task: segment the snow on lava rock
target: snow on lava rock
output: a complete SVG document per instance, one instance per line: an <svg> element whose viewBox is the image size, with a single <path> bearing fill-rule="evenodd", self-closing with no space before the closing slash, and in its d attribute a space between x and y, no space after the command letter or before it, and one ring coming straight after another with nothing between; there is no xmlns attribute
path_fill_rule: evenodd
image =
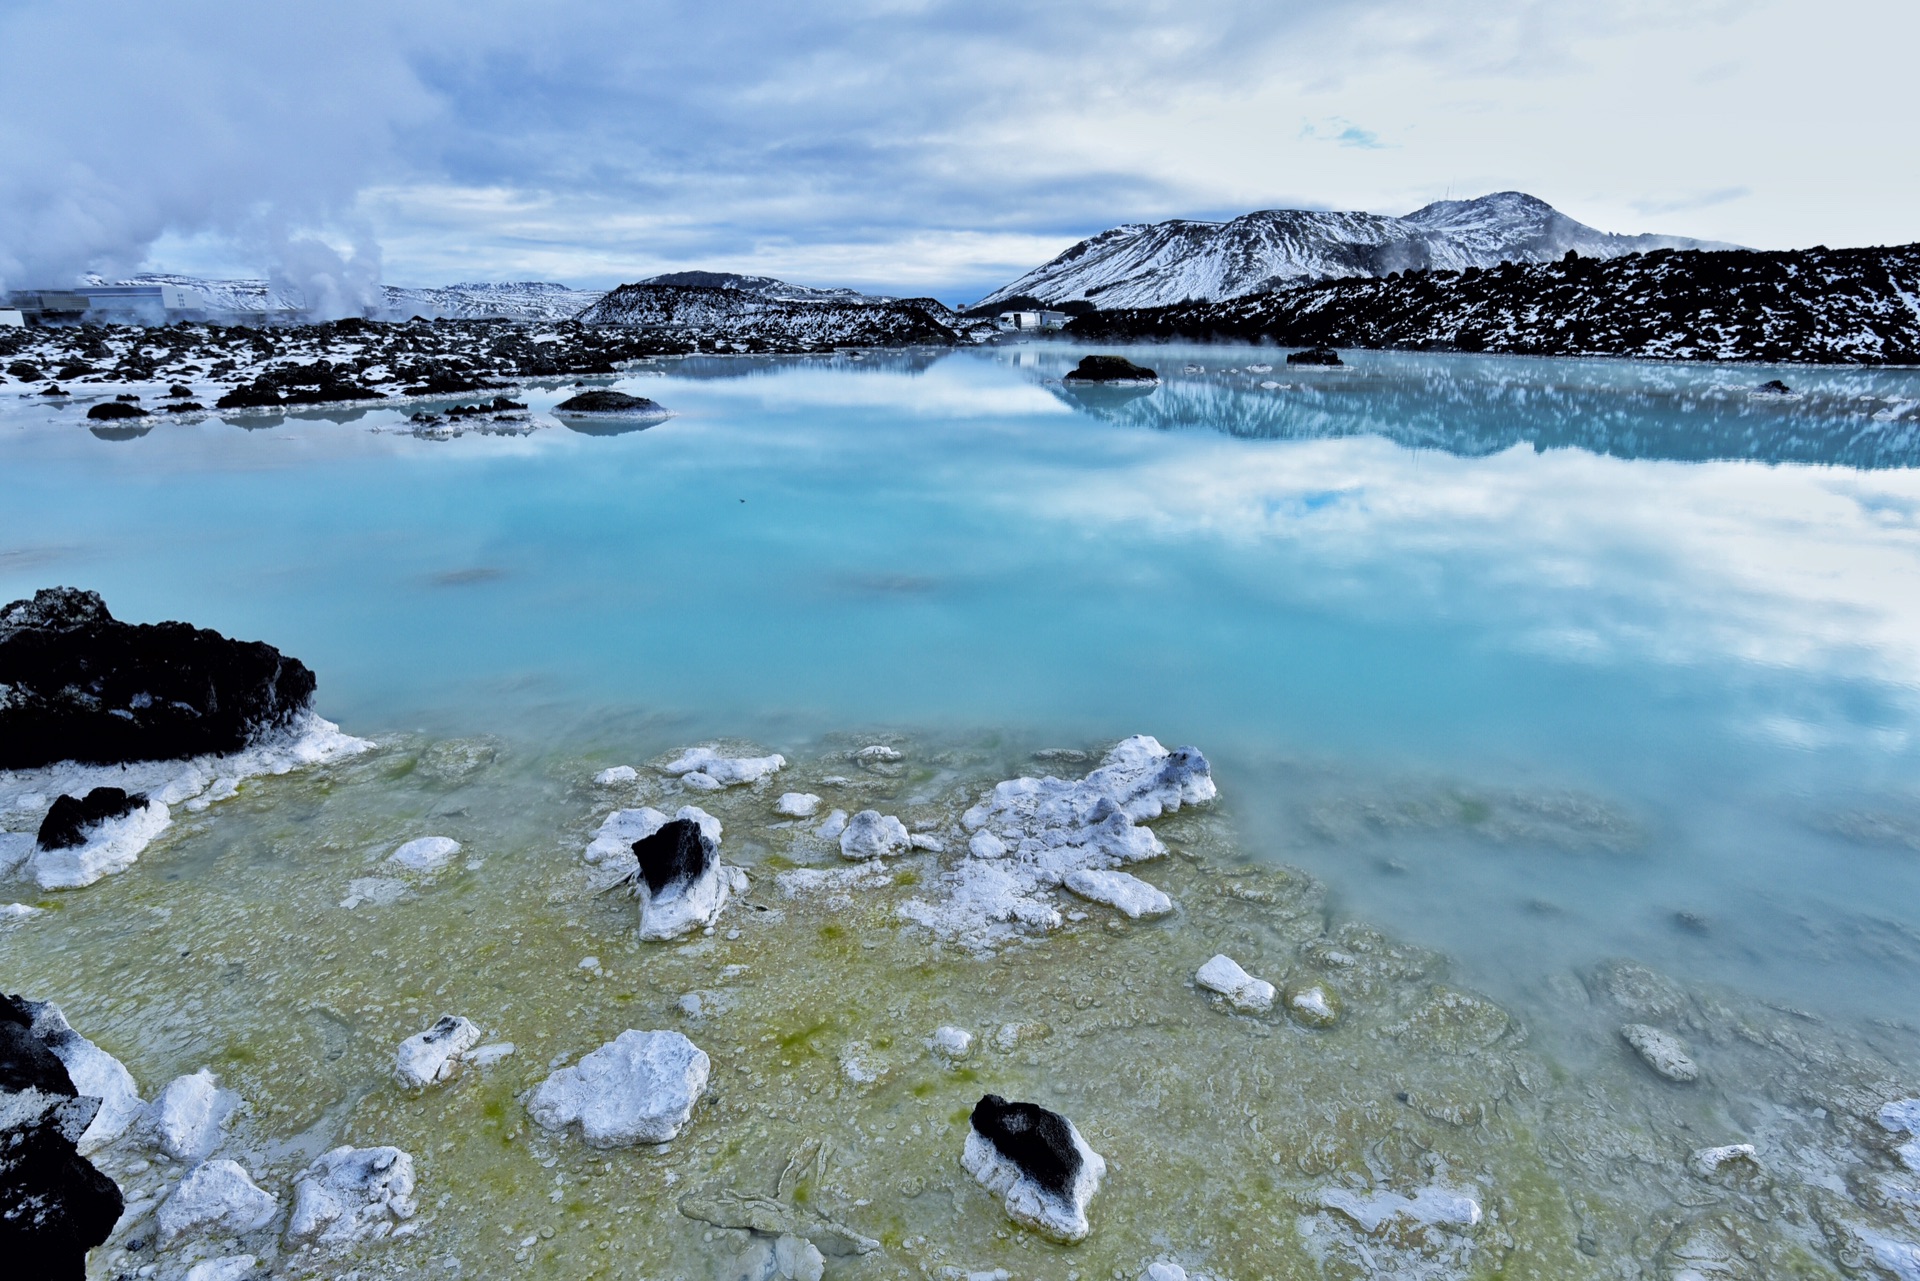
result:
<svg viewBox="0 0 1920 1281"><path fill-rule="evenodd" d="M672 1140L686 1123L706 1087L710 1071L709 1057L680 1032L628 1030L572 1066L558 1069L534 1090L526 1106L541 1127L559 1131L578 1121L585 1141L593 1147L629 1146L638 1143L663 1143Z"/></svg>
<svg viewBox="0 0 1920 1281"><path fill-rule="evenodd" d="M402 1084L414 1088L421 1088L450 1077L459 1059L481 1039L481 1029L465 1017L443 1015L432 1027L403 1041L396 1052L395 1073Z"/></svg>
<svg viewBox="0 0 1920 1281"><path fill-rule="evenodd" d="M663 772L681 778L683 782L699 788L708 783L726 786L754 783L786 766L786 759L778 753L762 757L726 757L709 747L695 747L687 750L680 756L662 768Z"/></svg>
<svg viewBox="0 0 1920 1281"><path fill-rule="evenodd" d="M840 847L843 857L853 860L866 860L903 852L911 847L913 841L904 824L897 817L881 815L877 810L863 810L850 818L840 836Z"/></svg>
<svg viewBox="0 0 1920 1281"><path fill-rule="evenodd" d="M357 1148L342 1145L316 1159L296 1182L294 1204L287 1228L288 1239L332 1244L357 1242L384 1236L415 1213L415 1173L411 1155L395 1147Z"/></svg>
<svg viewBox="0 0 1920 1281"><path fill-rule="evenodd" d="M983 1096L973 1111L961 1163L990 1193L1002 1196L1010 1218L1045 1235L1069 1243L1085 1239L1091 1228L1086 1211L1106 1172L1105 1160L1086 1143L1070 1119L1032 1103L1013 1103L991 1094Z"/></svg>
<svg viewBox="0 0 1920 1281"><path fill-rule="evenodd" d="M901 906L901 915L940 936L981 951L1006 940L1020 927L1043 930L1058 927L1062 918L1050 895L1076 870L1104 870L1165 854L1167 848L1143 822L1217 796L1206 758L1193 746L1169 751L1150 736L1138 735L1120 742L1089 775L1079 780L1025 777L1002 782L961 817L970 833L967 856L937 879L938 897L911 900Z"/></svg>
<svg viewBox="0 0 1920 1281"><path fill-rule="evenodd" d="M180 1076L163 1087L151 1106L149 1120L157 1147L168 1156L181 1161L195 1161L203 1158L215 1148L241 1101L238 1093L218 1088L218 1078L204 1066L198 1073Z"/></svg>

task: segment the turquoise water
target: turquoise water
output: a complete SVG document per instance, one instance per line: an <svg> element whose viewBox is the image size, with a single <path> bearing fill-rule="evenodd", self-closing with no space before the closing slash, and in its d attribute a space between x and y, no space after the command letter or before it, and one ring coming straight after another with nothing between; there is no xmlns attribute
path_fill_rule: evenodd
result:
<svg viewBox="0 0 1920 1281"><path fill-rule="evenodd" d="M1337 908L1454 955L1472 982L1523 1006L1547 973L1619 956L1848 1016L1906 1014L1920 969L1920 375L1359 354L1351 371L1244 372L1275 353L1221 347L1133 352L1169 377L1149 395L1069 393L1056 380L1082 352L1039 344L974 352L670 363L612 384L663 401L679 416L645 431L596 435L549 423L526 435L415 439L396 410L167 422L131 439L101 439L68 409L8 397L0 412L0 596L61 582L96 588L123 619L183 618L295 653L319 673L321 710L355 733L472 735L630 759L719 733L791 750L830 732L995 733L1025 745L1091 745L1137 731L1206 750L1243 849L1306 867L1330 884ZM1778 373L1804 396L1755 400L1747 389ZM536 412L569 391L530 388Z"/></svg>

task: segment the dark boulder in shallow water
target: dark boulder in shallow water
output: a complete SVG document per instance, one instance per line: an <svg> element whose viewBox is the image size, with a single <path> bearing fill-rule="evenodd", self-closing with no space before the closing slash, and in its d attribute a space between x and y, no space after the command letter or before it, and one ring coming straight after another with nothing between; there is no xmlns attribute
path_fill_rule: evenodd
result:
<svg viewBox="0 0 1920 1281"><path fill-rule="evenodd" d="M1325 346L1319 346L1309 349L1292 353L1286 357L1286 362L1291 365L1303 365L1336 367L1344 364L1336 350Z"/></svg>
<svg viewBox="0 0 1920 1281"><path fill-rule="evenodd" d="M1763 393L1782 395L1791 394L1791 388L1780 379L1773 379L1761 385L1758 390Z"/></svg>
<svg viewBox="0 0 1920 1281"><path fill-rule="evenodd" d="M83 1279L87 1251L105 1241L125 1206L118 1187L77 1152L76 1142L97 1113L101 1099L79 1095L64 1064L42 1038L34 1034L31 1007L19 997L0 995L0 1256L8 1276L65 1281Z"/></svg>
<svg viewBox="0 0 1920 1281"><path fill-rule="evenodd" d="M117 787L99 787L93 789L83 798L63 794L54 802L41 824L36 837L38 848L49 851L83 846L90 830L102 822L123 816L147 805L147 797L141 793L129 793Z"/></svg>
<svg viewBox="0 0 1920 1281"><path fill-rule="evenodd" d="M1078 382L1132 384L1141 384L1159 381L1156 370L1136 365L1118 356L1091 355L1084 358L1075 369L1064 376L1066 380Z"/></svg>
<svg viewBox="0 0 1920 1281"><path fill-rule="evenodd" d="M633 851L639 863L639 873L651 894L657 897L671 887L689 885L703 875L714 861L717 851L713 842L693 819L675 819L665 824L653 834L634 843Z"/></svg>
<svg viewBox="0 0 1920 1281"><path fill-rule="evenodd" d="M669 411L651 399L633 396L620 392L602 389L583 392L570 398L556 406L555 412L577 414L614 414L626 416L665 416Z"/></svg>
<svg viewBox="0 0 1920 1281"><path fill-rule="evenodd" d="M1068 1199L1083 1161L1073 1140L1072 1130L1065 1117L1034 1104L1008 1101L994 1094L983 1095L970 1116L972 1128L993 1144L995 1149L1050 1195Z"/></svg>
<svg viewBox="0 0 1920 1281"><path fill-rule="evenodd" d="M87 412L88 419L108 421L145 418L149 414L137 404L117 400L110 402L104 402L93 405Z"/></svg>
<svg viewBox="0 0 1920 1281"><path fill-rule="evenodd" d="M135 625L114 620L96 592L54 587L0 608L0 685L10 690L0 709L0 769L31 769L66 760L105 764L235 753L273 731L287 728L310 707L316 679L305 665L264 643L238 641L180 622Z"/></svg>

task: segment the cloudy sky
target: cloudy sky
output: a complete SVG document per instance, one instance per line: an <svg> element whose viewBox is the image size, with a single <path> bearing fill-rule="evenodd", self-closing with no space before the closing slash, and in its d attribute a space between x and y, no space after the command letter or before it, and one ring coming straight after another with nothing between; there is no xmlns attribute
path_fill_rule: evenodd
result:
<svg viewBox="0 0 1920 1281"><path fill-rule="evenodd" d="M0 1L8 84L0 124L0 284L58 284L86 270L346 278L408 284L536 278L599 286L694 266L970 301L1087 235L1117 223L1290 206L1404 213L1436 198L1521 188L1604 230L1669 232L1768 247L1920 240L1920 167L1913 163L1912 51L1920 45L1920 7L1907 0L1066 0L875 0L522 3L436 0L265 4L214 0Z"/></svg>

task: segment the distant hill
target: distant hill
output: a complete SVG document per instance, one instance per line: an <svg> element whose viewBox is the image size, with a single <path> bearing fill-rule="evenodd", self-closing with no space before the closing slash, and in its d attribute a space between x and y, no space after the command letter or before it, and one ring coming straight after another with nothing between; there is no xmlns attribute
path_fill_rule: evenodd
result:
<svg viewBox="0 0 1920 1281"><path fill-rule="evenodd" d="M965 342L962 320L934 299L878 300L866 298L791 300L731 288L665 283L641 282L618 287L578 317L589 325L614 325L711 342L716 339L741 344L744 350L804 348L823 351L842 346L884 347Z"/></svg>
<svg viewBox="0 0 1920 1281"><path fill-rule="evenodd" d="M1501 192L1471 200L1436 202L1402 218L1359 212L1272 210L1251 213L1224 223L1186 220L1120 226L1079 243L1046 264L995 291L970 310L987 310L1015 300L1052 306L1077 303L1108 309L1166 306L1189 301L1220 301L1315 280L1377 276L1410 269L1459 269L1556 260L1572 249L1585 258L1604 258L1665 248L1733 248L1670 236L1609 234L1581 224L1536 198L1519 192Z"/></svg>
<svg viewBox="0 0 1920 1281"><path fill-rule="evenodd" d="M600 299L603 291L574 289L557 283L528 281L507 283L465 283L433 288L381 285L384 314L372 317L406 319L416 315L465 319L500 318L531 321L557 321L571 318ZM220 280L165 273L147 273L113 281L91 276L89 284L144 285L174 285L205 301L202 309L210 316L276 315L297 316L307 307L298 290L261 279Z"/></svg>
<svg viewBox="0 0 1920 1281"><path fill-rule="evenodd" d="M1072 320L1068 334L1094 340L1194 339L1563 356L1597 355L1663 359L1920 365L1920 244L1889 248L1785 251L1655 251L1642 255L1433 271L1322 281L1229 300L1090 313Z"/></svg>
<svg viewBox="0 0 1920 1281"><path fill-rule="evenodd" d="M793 284L770 277L732 273L689 270L658 275L636 282L643 285L663 285L730 289L774 300L793 301L888 302L895 300L888 296L867 295L848 288L819 288Z"/></svg>

